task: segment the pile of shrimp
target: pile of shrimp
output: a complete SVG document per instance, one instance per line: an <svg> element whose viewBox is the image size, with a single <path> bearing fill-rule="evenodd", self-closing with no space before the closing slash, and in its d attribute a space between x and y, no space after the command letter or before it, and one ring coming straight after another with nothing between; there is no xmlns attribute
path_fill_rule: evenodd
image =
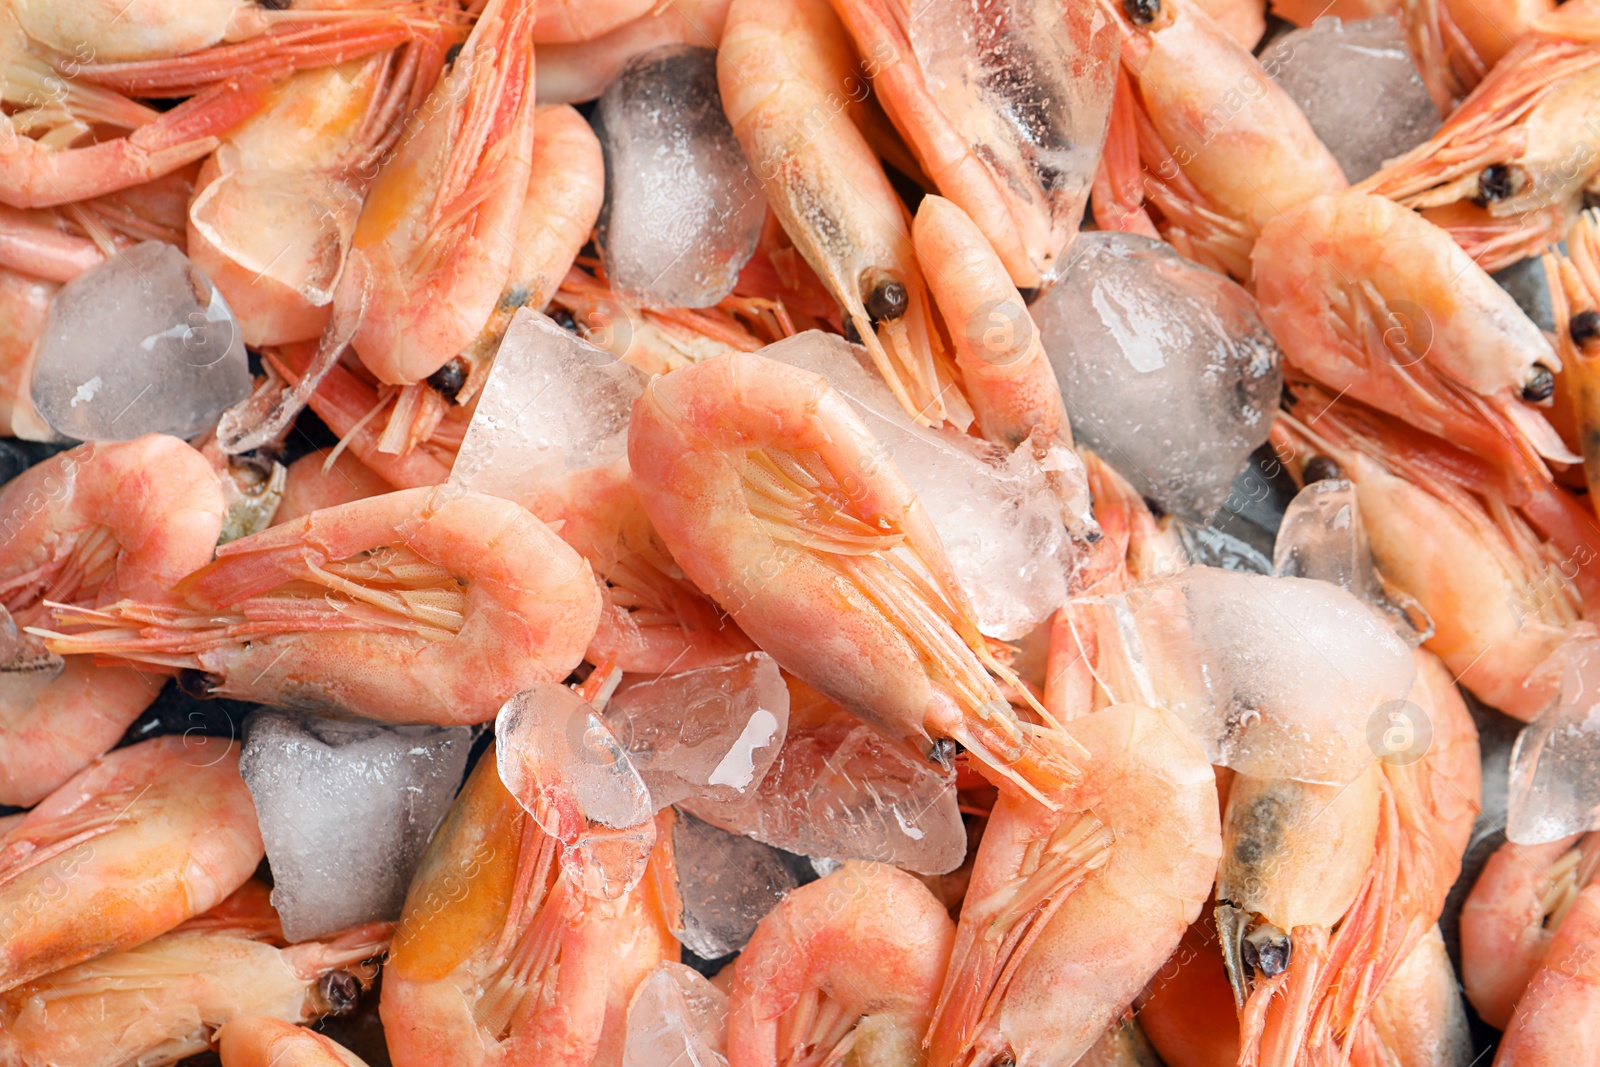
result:
<svg viewBox="0 0 1600 1067"><path fill-rule="evenodd" d="M1556 714L1593 644L1600 601L1600 210L1600 8L1594 0L1108 0L940 2L935 17L893 0L0 0L0 431L26 468L0 488L0 1067L152 1067L214 1052L225 1066L474 1067L1068 1067L1459 1067L1600 1064L1600 813L1551 840L1509 841L1483 787L1506 776L1506 752L1480 753L1479 727ZM1192 562L1178 521L1072 434L1073 408L1027 308L1061 278L1084 228L1159 240L1253 304L1282 353L1283 396L1255 465L1295 507L1332 509L1345 566L1247 576ZM900 869L875 852L817 858L818 877L769 902L735 959L706 962L683 948L674 806L659 806L600 717L617 687L759 654L774 661L795 705L778 793L840 774L816 739L866 725L886 755L850 765L864 796L893 757L940 776L967 836L964 861L942 875ZM287 940L236 732L171 724L213 699L379 723L473 727L481 743L396 912L308 941ZM200 437L64 442L33 405L30 369L60 288L147 240L176 246L221 292L250 351L255 390ZM603 215L616 188L591 105L637 57L677 46L713 50L720 107L767 208L758 243L728 292L706 308L655 306L612 288ZM941 523L875 429L886 419L1037 472L1059 506L1065 593L1026 638L989 636ZM1393 16L1443 124L1357 185L1257 58L1271 33L1324 16ZM623 445L600 460L498 472L491 487L467 459L504 337L539 329L637 383ZM838 346L894 400L885 411L787 357L795 344ZM1489 272L1530 260L1548 284L1552 321L1541 328ZM601 789L536 741L572 729L608 753ZM1243 648L1229 621L1281 594L1304 606L1269 619L1270 648ZM1222 692L1251 657L1287 682ZM664 989L701 1006L663 1012Z"/></svg>

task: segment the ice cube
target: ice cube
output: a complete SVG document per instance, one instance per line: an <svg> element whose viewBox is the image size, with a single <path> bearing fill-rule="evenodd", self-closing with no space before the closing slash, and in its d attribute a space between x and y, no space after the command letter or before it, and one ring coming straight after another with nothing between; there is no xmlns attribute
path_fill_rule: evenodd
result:
<svg viewBox="0 0 1600 1067"><path fill-rule="evenodd" d="M1117 68L1115 23L1091 5L1065 7L1043 0L920 0L911 5L908 31L912 49L928 88L966 146L993 172L997 183L1018 199L1048 214L1051 221L1053 253L1059 254L1077 232L1105 140Z"/></svg>
<svg viewBox="0 0 1600 1067"><path fill-rule="evenodd" d="M727 996L704 977L681 963L666 961L658 964L635 991L627 1014L627 1033L623 1055L623 1067L726 1067Z"/></svg>
<svg viewBox="0 0 1600 1067"><path fill-rule="evenodd" d="M951 563L986 635L1004 640L1019 639L1048 617L1066 596L1066 581L1076 554L1062 518L1062 501L1051 487L1051 471L1035 460L1026 442L1013 453L958 432L931 430L911 423L862 350L835 335L810 330L763 349L761 354L827 377L831 385L850 400L880 444L879 459L893 463L913 489L938 530ZM1059 475L1066 481L1084 481L1075 453L1061 448Z"/></svg>
<svg viewBox="0 0 1600 1067"><path fill-rule="evenodd" d="M746 834L775 847L814 858L875 860L927 875L948 873L963 862L967 843L952 776L915 757L835 706L829 714L813 716L801 727L791 722L790 732L771 769L755 790L735 800L701 796L681 801L680 808L730 832Z"/></svg>
<svg viewBox="0 0 1600 1067"><path fill-rule="evenodd" d="M251 382L244 343L232 313L214 285L175 247L147 240L66 282L54 296L35 350L31 394L36 408L58 433L80 440L128 440L154 431L189 438L210 429L227 408L251 394Z"/></svg>
<svg viewBox="0 0 1600 1067"><path fill-rule="evenodd" d="M397 919L413 873L432 834L449 807L460 784L472 740L470 727L396 726L328 720L262 708L246 719L239 769L253 797L275 883L272 898L288 941L304 941L359 923Z"/></svg>
<svg viewBox="0 0 1600 1067"><path fill-rule="evenodd" d="M1562 651L1565 659L1559 698L1520 732L1512 752L1506 837L1521 846L1545 843L1576 833L1600 828L1600 638L1572 642Z"/></svg>
<svg viewBox="0 0 1600 1067"><path fill-rule="evenodd" d="M607 465L626 456L626 434L634 400L642 393L646 377L608 352L576 337L543 315L524 307L517 311L502 341L452 470L450 485L519 501L569 472Z"/></svg>
<svg viewBox="0 0 1600 1067"><path fill-rule="evenodd" d="M655 840L649 791L627 754L589 704L565 685L544 683L522 691L502 706L496 720L496 755L501 781L544 831L564 844L563 864L588 894L613 900L636 884Z"/></svg>
<svg viewBox="0 0 1600 1067"><path fill-rule="evenodd" d="M1334 16L1319 17L1311 27L1295 29L1276 39L1261 57L1262 66L1301 109L1314 130L1339 163L1348 181L1354 184L1377 171L1385 161L1406 152L1432 135L1441 120L1408 50L1404 30L1393 15L1383 14L1365 20L1344 22Z"/></svg>
<svg viewBox="0 0 1600 1067"><path fill-rule="evenodd" d="M680 810L671 823L674 884L666 887L668 925L680 942L701 958L715 959L743 949L761 919L798 883L785 855L758 841L721 830Z"/></svg>
<svg viewBox="0 0 1600 1067"><path fill-rule="evenodd" d="M1182 258L1165 243L1132 234L1092 231L1077 238L1064 277L1030 306L1061 387L1075 438L1120 471L1140 493L1180 517L1203 522L1223 503L1250 453L1266 440L1281 391L1281 353L1257 314L1254 299L1232 280Z"/></svg>
<svg viewBox="0 0 1600 1067"><path fill-rule="evenodd" d="M1256 777L1279 777L1336 785L1354 780L1379 754L1368 740L1369 725L1387 704L1405 700L1415 679L1411 650L1376 613L1344 589L1325 582L1240 573L1193 566L1174 576L1153 580L1123 596L1081 602L1087 609L1107 612L1095 623L1122 640L1106 650L1105 680L1115 699L1167 706L1193 729L1213 762Z"/></svg>
<svg viewBox="0 0 1600 1067"><path fill-rule="evenodd" d="M784 739L788 723L789 693L775 662L765 653L756 651L731 664L625 681L607 704L602 717L647 784L655 811L697 794L733 800L753 789L767 772Z"/></svg>
<svg viewBox="0 0 1600 1067"><path fill-rule="evenodd" d="M632 58L599 98L597 125L605 155L607 190L597 234L608 279L618 295L644 306L707 308L728 295L757 245L766 210L765 200L728 122L719 96L715 49L673 43Z"/></svg>

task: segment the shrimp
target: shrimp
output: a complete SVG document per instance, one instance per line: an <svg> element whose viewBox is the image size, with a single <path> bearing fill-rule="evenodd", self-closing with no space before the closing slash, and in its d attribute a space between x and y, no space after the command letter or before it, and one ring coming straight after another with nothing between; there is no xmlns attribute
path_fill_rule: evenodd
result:
<svg viewBox="0 0 1600 1067"><path fill-rule="evenodd" d="M0 899L10 927L0 949L0 989L10 989L104 953L143 943L213 906L248 880L264 853L252 801L238 770L238 745L215 738L168 736L137 744L102 758L60 787L0 837Z"/></svg>
<svg viewBox="0 0 1600 1067"><path fill-rule="evenodd" d="M38 442L54 439L56 435L35 408L30 393L34 347L42 331L51 299L58 287L55 283L0 267L0 433Z"/></svg>
<svg viewBox="0 0 1600 1067"><path fill-rule="evenodd" d="M1600 944L1600 887L1591 885L1580 891L1552 939L1542 965L1529 983L1504 1034L1494 1062L1499 1067L1554 1067L1558 1065L1593 1064L1600 1042L1600 968L1596 946Z"/></svg>
<svg viewBox="0 0 1600 1067"><path fill-rule="evenodd" d="M1137 1017L1159 1057L1172 1067L1235 1067L1239 1060L1239 1028L1233 995L1220 947L1213 915L1208 910L1186 930L1177 949L1151 980L1137 1003Z"/></svg>
<svg viewBox="0 0 1600 1067"><path fill-rule="evenodd" d="M583 117L568 105L536 109L529 183L515 224L517 237L509 275L489 317L475 339L424 380L403 386L395 396L377 445L380 452L402 455L430 436L448 408L465 404L481 389L511 319L522 306L542 309L552 298L593 229L603 202L605 186L603 156L599 140Z"/></svg>
<svg viewBox="0 0 1600 1067"><path fill-rule="evenodd" d="M182 580L174 605L125 600L98 611L57 607L57 621L94 628L73 635L39 631L56 652L85 652L172 669L190 693L263 701L299 710L401 722L467 724L488 721L508 698L534 682L561 680L577 665L596 628L600 600L588 565L540 521L513 503L474 493L442 488L399 491L321 511L218 548L216 561Z"/></svg>
<svg viewBox="0 0 1600 1067"><path fill-rule="evenodd" d="M321 449L303 456L288 467L286 481L278 507L272 518L272 525L281 525L319 510L385 494L391 490L389 484L349 452L341 452L330 461L330 449Z"/></svg>
<svg viewBox="0 0 1600 1067"><path fill-rule="evenodd" d="M933 195L923 198L913 224L913 239L918 261L950 334L965 393L973 409L977 427L985 438L1014 448L1037 430L1070 446L1072 439L1058 381L1021 295L1010 280L997 255L971 218L955 203Z"/></svg>
<svg viewBox="0 0 1600 1067"><path fill-rule="evenodd" d="M669 928L660 879L647 877L623 899L621 916L612 931L612 953L607 965L606 1010L596 1054L588 1067L622 1067L624 1046L628 1035L627 1018L630 1005L641 984L663 962L679 963L681 954L680 945ZM656 870L664 864L659 850L652 859ZM664 849L668 834L659 834Z"/></svg>
<svg viewBox="0 0 1600 1067"><path fill-rule="evenodd" d="M1105 138L1115 75L1116 34L1091 5L1033 6L1018 2L967 14L959 5L925 13L905 0L838 0L833 5L867 62L879 99L920 166L950 201L965 212L1017 287L1037 288L1054 277L1082 219L1099 149Z"/></svg>
<svg viewBox="0 0 1600 1067"><path fill-rule="evenodd" d="M682 570L787 670L925 759L945 763L949 738L963 744L985 772L1044 798L1063 776L1058 730L1023 723L1007 703L995 678L1022 688L988 649L931 522L909 488L847 402L822 378L757 354L729 354L652 380L634 406L628 441L632 478L650 520Z"/></svg>
<svg viewBox="0 0 1600 1067"><path fill-rule="evenodd" d="M916 878L888 865L852 861L824 878L793 891L762 919L734 965L728 1008L728 1060L730 1067L769 1067L800 1062L914 1063L942 980L955 929L945 909Z"/></svg>
<svg viewBox="0 0 1600 1067"><path fill-rule="evenodd" d="M1491 490L1496 474L1484 464L1400 425L1389 425L1350 402L1334 406L1314 390L1295 387L1292 413L1281 414L1275 432L1306 463L1318 454L1331 459L1354 486L1375 561L1385 577L1420 603L1435 623L1427 643L1460 682L1482 701L1527 722L1555 698L1559 680L1553 672L1537 670L1574 633L1591 598L1571 575L1585 576L1575 562L1595 558L1594 549L1578 543L1562 549L1541 536L1525 515L1505 505ZM1313 432L1304 418L1319 411ZM1551 486L1546 495L1564 492Z"/></svg>
<svg viewBox="0 0 1600 1067"><path fill-rule="evenodd" d="M368 961L383 954L393 924L379 923L356 927L321 940L280 948L271 943L260 914L248 905L229 915L221 908L139 946L102 956L0 994L0 1062L9 1067L118 1067L130 1063L162 1066L208 1050L214 1033L238 1017L268 1017L284 1025L351 1013L376 969ZM350 1060L319 1061L328 1067L354 1067Z"/></svg>
<svg viewBox="0 0 1600 1067"><path fill-rule="evenodd" d="M537 21L533 28L533 40L538 44L567 43L590 40L646 16L654 6L652 0L592 0L585 2L570 0L537 0Z"/></svg>
<svg viewBox="0 0 1600 1067"><path fill-rule="evenodd" d="M566 43L539 43L537 48L536 95L543 104L574 103L596 99L615 75L635 56L665 45L676 44L715 47L721 37L730 0L687 0L658 8L602 34L581 41Z"/></svg>
<svg viewBox="0 0 1600 1067"><path fill-rule="evenodd" d="M560 843L545 834L500 782L492 747L476 766L424 856L411 885L383 977L380 1012L395 1067L516 1063L586 1067L596 1054L608 1008L610 966L619 940L626 936L628 899L609 901L587 896L571 883L560 865ZM649 892L646 878L633 892Z"/></svg>
<svg viewBox="0 0 1600 1067"><path fill-rule="evenodd" d="M860 338L890 389L913 420L932 426L949 420L964 429L971 416L949 386L950 369L938 340L931 302L912 246L908 213L850 111L851 102L865 99L868 87L855 72L847 35L825 0L733 0L718 53L718 79L725 112L774 214L843 310L852 334Z"/></svg>
<svg viewBox="0 0 1600 1067"><path fill-rule="evenodd" d="M1523 315L1515 302L1439 228L1382 197L1354 192L1317 199L1283 215L1264 230L1252 257L1257 267L1260 316L1281 344L1288 363L1332 390L1371 405L1484 457L1508 473L1515 486L1513 504L1538 491L1551 480L1543 459L1577 462L1535 405L1550 399L1562 363L1536 326Z"/></svg>
<svg viewBox="0 0 1600 1067"><path fill-rule="evenodd" d="M1538 19L1535 29L1515 45L1431 137L1358 184L1362 191L1387 197L1408 208L1435 209L1474 200L1503 227L1489 232L1492 246L1455 226L1446 226L1483 270L1494 271L1560 240L1570 217L1600 175L1600 150L1590 119L1600 98L1600 48L1595 47L1582 5L1568 5Z"/></svg>
<svg viewBox="0 0 1600 1067"><path fill-rule="evenodd" d="M218 1029L214 1037L223 1067L367 1067L362 1059L327 1037L288 1022L270 1017L243 1015L233 1017Z"/></svg>
<svg viewBox="0 0 1600 1067"><path fill-rule="evenodd" d="M1556 247L1545 254L1544 263L1551 296L1557 348L1563 362L1563 374L1557 385L1557 394L1566 393L1592 507L1600 509L1600 423L1600 213L1592 210L1583 212L1567 234L1565 255Z"/></svg>
<svg viewBox="0 0 1600 1067"><path fill-rule="evenodd" d="M1266 31L1266 9L1268 5L1262 0L1199 0L1200 6L1222 32L1245 50L1254 53Z"/></svg>
<svg viewBox="0 0 1600 1067"><path fill-rule="evenodd" d="M327 323L334 286L352 237L365 183L362 177L401 132L400 118L409 115L443 64L443 43L437 40L399 52L298 73L273 87L263 109L226 134L199 174L188 218L187 246L190 257L213 280L235 314L245 343L256 347L319 337Z"/></svg>
<svg viewBox="0 0 1600 1067"><path fill-rule="evenodd" d="M1517 1005L1547 957L1554 937L1572 908L1578 895L1593 884L1600 869L1600 835L1577 835L1541 845L1522 846L1507 841L1488 860L1463 905L1460 922L1462 980L1468 999L1485 1022L1502 1030L1509 1028Z"/></svg>
<svg viewBox="0 0 1600 1067"><path fill-rule="evenodd" d="M1417 1065L1421 1067L1469 1067L1473 1063L1472 1042L1459 987L1438 926L1433 927L1388 978L1372 1007L1370 1026L1362 1035L1367 1043L1357 1045L1351 1062L1357 1067L1387 1067L1391 1064Z"/></svg>
<svg viewBox="0 0 1600 1067"><path fill-rule="evenodd" d="M1252 276L1251 248L1266 225L1283 213L1315 197L1346 187L1339 165L1296 106L1247 51L1225 36L1203 11L1184 0L1101 1L1101 6L1123 30L1122 71L1104 155L1105 169L1096 180L1094 214L1103 227L1160 234L1185 256L1247 282ZM1159 221L1141 211L1141 201L1158 210Z"/></svg>
<svg viewBox="0 0 1600 1067"><path fill-rule="evenodd" d="M14 626L23 628L48 618L46 600L103 605L126 595L159 601L186 574L209 561L222 528L224 501L216 476L202 455L175 437L149 435L129 442L82 445L29 468L0 491L0 604ZM77 658L64 665L19 663L0 674L0 803L33 805L112 746L158 693L161 683L130 667L99 667ZM24 640L18 654L25 657L35 650Z"/></svg>
<svg viewBox="0 0 1600 1067"><path fill-rule="evenodd" d="M974 1067L1010 1060L1019 1065L1075 1062L1117 1018L1171 954L1201 909L1222 851L1215 779L1198 742L1171 712L1124 703L1071 721L1065 729L1089 753L1080 779L1061 794L1061 811L1052 813L1027 797L1003 790L984 834L959 924L949 967L926 1043L931 1063L943 1067Z"/></svg>

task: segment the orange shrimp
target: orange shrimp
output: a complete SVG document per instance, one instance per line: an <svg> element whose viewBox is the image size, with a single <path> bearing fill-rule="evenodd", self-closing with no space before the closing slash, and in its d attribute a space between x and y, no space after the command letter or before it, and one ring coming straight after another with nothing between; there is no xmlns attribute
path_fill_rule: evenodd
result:
<svg viewBox="0 0 1600 1067"><path fill-rule="evenodd" d="M216 1031L214 1038L223 1067L367 1067L364 1061L326 1036L282 1020L263 1016L240 1015L230 1019Z"/></svg>
<svg viewBox="0 0 1600 1067"><path fill-rule="evenodd" d="M238 772L238 744L201 736L167 736L119 750L81 771L0 836L0 898L9 929L0 947L0 989L9 989L107 952L141 944L215 905L249 878L264 854L252 800Z"/></svg>
<svg viewBox="0 0 1600 1067"><path fill-rule="evenodd" d="M721 37L730 0L688 0L652 10L609 31L582 41L563 43L538 42L536 79L538 99L544 103L575 103L595 99L632 58L658 47L677 43L714 48Z"/></svg>
<svg viewBox="0 0 1600 1067"><path fill-rule="evenodd" d="M351 1013L376 970L369 961L383 954L393 924L379 923L353 928L322 940L278 948L273 914L263 890L243 902L234 898L152 941L96 958L0 994L0 1062L17 1067L121 1067L131 1061L156 1067L207 1051L215 1033L234 1019L268 1017L284 1025ZM319 1061L325 1067L356 1067L347 1060Z"/></svg>
<svg viewBox="0 0 1600 1067"><path fill-rule="evenodd" d="M588 565L543 524L512 502L444 487L402 491L330 508L221 547L216 560L179 584L177 604L123 601L100 610L57 608L58 621L94 627L72 635L39 631L53 650L91 653L176 670L191 693L260 700L315 713L351 714L393 722L473 723L487 721L511 695L534 682L561 680L577 665L596 628L600 600Z"/></svg>
<svg viewBox="0 0 1600 1067"><path fill-rule="evenodd" d="M949 968L926 1043L930 1062L938 1067L977 1067L1007 1060L1022 1063L1075 1062L1125 1009L1170 955L1200 911L1222 853L1215 779L1201 746L1176 717L1165 711L1124 703L1068 722L1065 729L1088 753L1081 778L1060 794L1061 810L1053 813L1025 796L1003 790L986 829L962 911Z"/></svg>
<svg viewBox="0 0 1600 1067"><path fill-rule="evenodd" d="M1171 1067L1235 1067L1239 1060L1239 1029L1236 1009L1212 914L1208 911L1189 927L1173 954L1150 981L1137 1003L1137 1017L1160 1059Z"/></svg>
<svg viewBox="0 0 1600 1067"><path fill-rule="evenodd" d="M1439 228L1385 198L1353 192L1315 199L1277 219L1264 230L1254 252L1260 315L1281 345L1288 363L1332 390L1386 411L1429 433L1473 451L1507 472L1518 504L1551 480L1544 461L1577 462L1535 405L1549 400L1562 361L1511 298Z"/></svg>
<svg viewBox="0 0 1600 1067"><path fill-rule="evenodd" d="M823 879L794 890L763 918L734 965L728 1008L728 1061L731 1067L777 1067L781 1064L835 1062L920 1063L919 1046L943 978L955 929L945 909L916 878L888 865L851 861Z"/></svg>
<svg viewBox="0 0 1600 1067"><path fill-rule="evenodd" d="M1455 1065L1472 1063L1472 1041L1459 986L1439 928L1435 925L1389 976L1372 1007L1370 1020L1355 1045L1351 1061L1354 1067L1388 1067L1393 1063Z"/></svg>
<svg viewBox="0 0 1600 1067"><path fill-rule="evenodd" d="M47 601L104 605L124 596L160 600L186 574L209 561L222 528L224 504L217 478L202 455L175 437L148 435L131 442L83 445L32 467L0 490L0 604L14 626L22 628L48 620ZM110 748L156 696L162 680L128 667L98 667L76 656L56 672L46 663L31 671L7 671L0 680L0 803L32 805ZM25 640L19 654L35 652Z"/></svg>
<svg viewBox="0 0 1600 1067"><path fill-rule="evenodd" d="M606 901L580 893L560 867L560 843L547 836L500 783L493 748L479 762L430 845L414 877L385 970L380 1010L395 1067L515 1063L586 1067L597 1053L608 1012L612 963L634 922L629 920L630 899ZM647 878L632 893L651 893Z"/></svg>
<svg viewBox="0 0 1600 1067"><path fill-rule="evenodd" d="M1596 962L1600 943L1600 887L1591 885L1580 891L1550 942L1541 967L1531 979L1504 1034L1494 1061L1496 1067L1541 1067L1593 1063L1600 1040L1600 965Z"/></svg>
<svg viewBox="0 0 1600 1067"><path fill-rule="evenodd" d="M1565 255L1559 248L1552 248L1543 259L1552 301L1556 345L1564 366L1556 385L1558 407L1565 400L1572 419L1575 442L1582 457L1591 508L1600 509L1600 423L1600 213L1592 210L1583 212L1567 234Z"/></svg>
<svg viewBox="0 0 1600 1067"><path fill-rule="evenodd" d="M1122 71L1094 201L1095 216L1102 226L1152 234L1156 229L1185 256L1247 282L1252 276L1251 248L1264 227L1279 215L1312 198L1346 187L1338 163L1316 136L1305 117L1249 52L1224 35L1203 11L1184 0L1101 1L1102 9L1122 27ZM1141 209L1144 203L1158 210L1158 224Z"/></svg>
<svg viewBox="0 0 1600 1067"><path fill-rule="evenodd" d="M340 452L329 464L330 450L322 449L303 456L288 467L284 489L278 506L272 517L272 525L281 525L316 511L387 493L391 486L348 451Z"/></svg>
<svg viewBox="0 0 1600 1067"><path fill-rule="evenodd" d="M729 354L652 380L634 407L628 442L632 477L648 516L685 575L733 615L743 630L788 670L922 757L944 763L953 738L995 778L1010 782L1040 798L1060 782L1059 730L1023 723L1005 700L996 678L1022 688L990 651L926 513L847 401L820 377L756 354Z"/></svg>
<svg viewBox="0 0 1600 1067"><path fill-rule="evenodd" d="M920 166L950 201L965 212L1017 287L1036 288L1055 277L1084 213L1099 147L1104 140L1115 75L1116 34L1091 5L1033 7L1015 2L963 18L960 7L925 12L905 0L838 0L833 5L867 63L879 99Z"/></svg>
<svg viewBox="0 0 1600 1067"><path fill-rule="evenodd" d="M1591 19L1582 3L1566 5L1538 19L1533 30L1522 38L1432 136L1360 183L1360 190L1391 198L1407 208L1431 210L1483 270L1493 271L1541 251L1561 238L1570 218L1600 174L1600 144L1591 118L1600 95L1600 48L1595 45ZM1494 225L1484 226L1474 213L1450 213L1443 209L1464 206L1474 200Z"/></svg>

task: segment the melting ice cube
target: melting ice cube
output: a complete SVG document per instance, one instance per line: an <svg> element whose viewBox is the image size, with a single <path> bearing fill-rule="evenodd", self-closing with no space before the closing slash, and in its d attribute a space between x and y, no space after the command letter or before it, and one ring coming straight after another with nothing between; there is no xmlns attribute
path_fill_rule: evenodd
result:
<svg viewBox="0 0 1600 1067"><path fill-rule="evenodd" d="M668 961L658 964L636 991L628 1009L626 1037L623 1054L623 1067L726 1067L727 996L699 973L682 964Z"/></svg>
<svg viewBox="0 0 1600 1067"><path fill-rule="evenodd" d="M1554 841L1565 836L1600 828L1600 638L1571 642L1563 651L1565 661L1559 698L1520 732L1512 752L1506 837L1517 844L1530 845Z"/></svg>

